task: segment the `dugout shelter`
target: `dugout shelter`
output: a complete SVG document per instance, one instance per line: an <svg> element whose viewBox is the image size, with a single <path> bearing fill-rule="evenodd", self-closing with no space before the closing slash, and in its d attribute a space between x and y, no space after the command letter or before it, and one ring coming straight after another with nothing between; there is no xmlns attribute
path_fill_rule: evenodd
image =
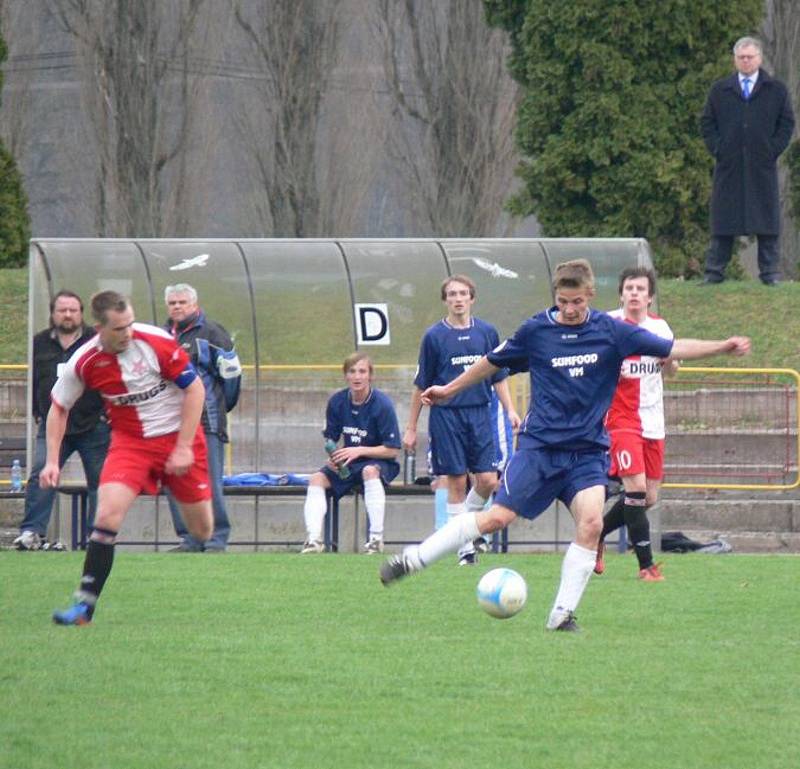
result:
<svg viewBox="0 0 800 769"><path fill-rule="evenodd" d="M401 427L406 421L420 339L425 329L444 316L438 288L446 276L461 273L473 278L478 288L474 314L498 326L501 338L512 333L524 319L552 304L551 273L556 264L569 259L587 258L595 271L598 309L618 307L617 283L620 270L630 265L653 266L649 246L644 239L212 239L33 239L30 244L29 279L29 339L48 323L50 298L61 288L77 292L84 300L89 324L88 299L96 291L112 289L130 296L137 320L162 326L166 319L164 288L177 283L189 283L197 289L204 312L225 326L233 338L245 369L242 397L231 417L231 444L227 464L228 473L261 472L274 474L312 472L324 462L321 434L327 397L343 385L342 360L356 349L368 352L376 366L375 385L389 394L395 402ZM417 468L424 473L427 413L424 409L420 423ZM524 414L528 386L515 376L511 384ZM140 532L157 540L170 529L156 518L155 530ZM66 467L64 479L81 479L79 462ZM235 508L248 502L229 500L235 526ZM28 426L28 445L33 446L33 424ZM158 503L144 499L136 508ZM297 512L298 529L302 530L302 514ZM394 514L387 510L387 526Z"/></svg>

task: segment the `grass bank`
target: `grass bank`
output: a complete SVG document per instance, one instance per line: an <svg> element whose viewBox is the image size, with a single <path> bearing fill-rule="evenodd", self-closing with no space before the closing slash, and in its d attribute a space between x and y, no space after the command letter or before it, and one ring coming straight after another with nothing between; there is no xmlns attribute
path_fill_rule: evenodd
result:
<svg viewBox="0 0 800 769"><path fill-rule="evenodd" d="M766 288L756 281L727 282L718 286L703 286L695 281L664 280L659 282L660 312L668 321L678 337L718 338L738 334L751 336L753 343L753 354L748 360L748 366L798 368L800 364L800 315L796 308L800 306L800 283L786 283L774 288ZM27 352L27 268L0 270L0 305L2 309L2 322L0 326L0 364L25 363ZM721 358L714 362L719 365L742 366L742 360Z"/></svg>

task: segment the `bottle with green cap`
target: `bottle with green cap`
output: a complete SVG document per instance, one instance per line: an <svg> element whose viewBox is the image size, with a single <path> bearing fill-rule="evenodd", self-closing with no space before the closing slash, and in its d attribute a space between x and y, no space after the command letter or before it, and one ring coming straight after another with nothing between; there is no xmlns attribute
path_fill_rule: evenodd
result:
<svg viewBox="0 0 800 769"><path fill-rule="evenodd" d="M350 468L344 462L335 462L340 478L345 479L349 478L351 474ZM330 457L337 448L337 444L331 439L327 439L324 445L325 450Z"/></svg>

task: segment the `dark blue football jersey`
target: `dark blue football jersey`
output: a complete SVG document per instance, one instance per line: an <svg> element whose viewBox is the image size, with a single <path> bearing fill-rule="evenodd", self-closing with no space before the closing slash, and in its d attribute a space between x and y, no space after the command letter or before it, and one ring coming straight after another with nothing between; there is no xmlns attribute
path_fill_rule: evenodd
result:
<svg viewBox="0 0 800 769"><path fill-rule="evenodd" d="M423 391L431 386L448 384L499 344L499 334L491 324L473 317L469 328L455 328L444 319L427 329L422 339L414 384ZM506 378L509 372L501 369L492 377L461 392L440 407L449 408L488 405L491 399L492 385Z"/></svg>
<svg viewBox="0 0 800 769"><path fill-rule="evenodd" d="M518 448L547 446L567 450L607 448L609 443L603 422L616 388L622 362L629 355L648 355L664 358L669 356L673 341L655 335L634 324L623 323L602 312L590 309L586 321L576 326L560 324L555 319L558 309L554 307L525 321L512 336L488 355L488 360L495 366L509 368L513 373L528 370L531 378L531 397L529 409L520 431Z"/></svg>
<svg viewBox="0 0 800 769"><path fill-rule="evenodd" d="M344 436L343 446L385 446L393 448L401 448L401 440L396 413L392 401L380 390L373 388L365 402L357 405L351 402L349 389L345 388L333 394L328 402L326 413L326 425L323 436L337 442L340 436Z"/></svg>

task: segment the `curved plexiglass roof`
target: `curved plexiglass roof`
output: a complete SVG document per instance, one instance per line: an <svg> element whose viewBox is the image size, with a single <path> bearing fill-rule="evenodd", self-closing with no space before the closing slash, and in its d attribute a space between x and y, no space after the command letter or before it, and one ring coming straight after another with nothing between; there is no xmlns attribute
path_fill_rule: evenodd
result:
<svg viewBox="0 0 800 769"><path fill-rule="evenodd" d="M394 398L401 426L406 419L420 339L425 329L445 315L439 295L441 281L450 274L467 274L478 285L474 314L498 326L501 338L512 333L524 319L552 304L550 276L555 265L568 259L587 258L594 266L597 288L596 308L609 309L618 306L617 278L622 267L652 264L648 244L642 239L486 239L132 240L36 238L31 241L29 322L31 335L47 325L49 298L60 289L70 289L87 300L95 291L113 289L130 296L138 320L159 325L166 321L164 290L167 285L187 282L197 289L202 309L231 333L246 369L243 398L232 416L232 449L228 471L308 472L322 465L320 430L323 424L325 403L333 390L343 387L341 361L355 349L367 350L376 365L376 385Z"/></svg>

